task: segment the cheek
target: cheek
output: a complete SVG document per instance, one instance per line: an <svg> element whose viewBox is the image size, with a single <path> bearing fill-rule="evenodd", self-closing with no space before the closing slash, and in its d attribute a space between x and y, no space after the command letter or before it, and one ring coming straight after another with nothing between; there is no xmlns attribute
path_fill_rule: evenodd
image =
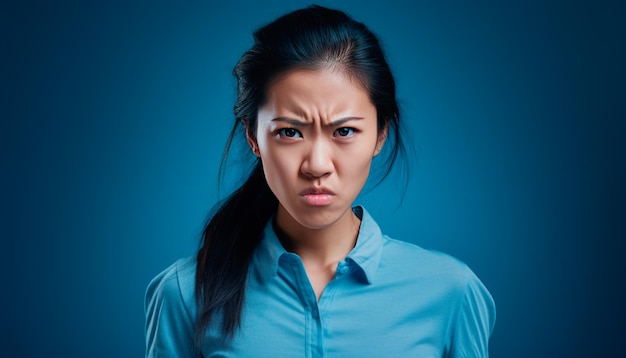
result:
<svg viewBox="0 0 626 358"><path fill-rule="evenodd" d="M343 162L345 168L352 168L355 175L368 175L373 158L375 149L377 144L375 138L371 137L366 139L366 138L356 145L350 146L342 153L342 158L347 158Z"/></svg>
<svg viewBox="0 0 626 358"><path fill-rule="evenodd" d="M336 165L336 169L339 175L347 180L356 184L357 183L361 184L366 180L369 175L373 157L369 152L363 151L358 152L349 152L342 155L340 160Z"/></svg>
<svg viewBox="0 0 626 358"><path fill-rule="evenodd" d="M371 157L361 158L357 159L353 157L346 163L346 167L352 175L351 176L355 178L363 178L364 181L369 175L371 164Z"/></svg>
<svg viewBox="0 0 626 358"><path fill-rule="evenodd" d="M279 183L283 186L289 183L292 179L297 176L298 169L298 165L295 155L275 150L266 147L266 148L261 149L261 158L266 178L271 187L274 184Z"/></svg>

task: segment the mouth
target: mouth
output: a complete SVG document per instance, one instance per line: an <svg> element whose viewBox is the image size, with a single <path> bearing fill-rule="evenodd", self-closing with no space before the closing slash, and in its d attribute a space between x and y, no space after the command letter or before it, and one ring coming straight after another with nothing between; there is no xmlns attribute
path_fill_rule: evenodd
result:
<svg viewBox="0 0 626 358"><path fill-rule="evenodd" d="M300 197L302 198L305 203L311 206L325 206L330 205L333 201L335 197L335 193L330 190L326 188L308 188L300 193Z"/></svg>
<svg viewBox="0 0 626 358"><path fill-rule="evenodd" d="M301 196L308 195L335 195L335 193L328 189L323 187L312 187L302 191L300 194Z"/></svg>

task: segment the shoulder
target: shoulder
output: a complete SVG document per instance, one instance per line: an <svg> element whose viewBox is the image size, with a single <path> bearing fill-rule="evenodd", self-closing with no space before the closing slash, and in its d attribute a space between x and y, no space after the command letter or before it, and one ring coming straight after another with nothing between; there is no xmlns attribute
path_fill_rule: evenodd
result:
<svg viewBox="0 0 626 358"><path fill-rule="evenodd" d="M448 254L433 250L429 250L412 243L395 239L383 234L379 226L367 211L363 207L358 207L357 213L361 213L362 221L361 225L363 240L360 247L363 258L357 257L359 263L364 263L364 269L369 273L376 271L376 276L380 278L379 282L396 283L412 290L416 289L422 292L424 287L429 287L436 292L448 295L462 294L468 284L478 279L472 270L462 261Z"/></svg>
<svg viewBox="0 0 626 358"><path fill-rule="evenodd" d="M470 301L480 301L486 308L488 315L495 314L495 305L491 295L485 286L475 273L466 263L455 257L439 251L425 249L412 243L396 240L385 236L380 269L381 273L386 271L387 278L393 276L400 280L411 282L410 286L415 290L423 294L425 287L440 298L458 307Z"/></svg>
<svg viewBox="0 0 626 358"><path fill-rule="evenodd" d="M393 263L399 269L408 274L412 272L418 273L436 278L445 278L448 280L452 280L456 283L462 285L475 277L473 271L462 261L448 254L438 251L425 249L415 244L390 238L384 235L383 254L383 260L389 263Z"/></svg>
<svg viewBox="0 0 626 358"><path fill-rule="evenodd" d="M194 257L189 257L178 260L162 271L151 280L146 289L145 297L146 309L149 303L155 301L165 301L170 303L177 302L186 307L191 307L194 299L195 281L195 274L196 266Z"/></svg>

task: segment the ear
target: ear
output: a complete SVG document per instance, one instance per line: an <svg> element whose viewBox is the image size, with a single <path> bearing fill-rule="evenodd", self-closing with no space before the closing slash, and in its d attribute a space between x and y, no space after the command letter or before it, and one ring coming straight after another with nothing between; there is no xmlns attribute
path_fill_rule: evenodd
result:
<svg viewBox="0 0 626 358"><path fill-rule="evenodd" d="M385 126L381 132L379 133L377 141L375 150L373 154L373 156L377 156L381 151L387 138L388 131L388 127L386 124Z"/></svg>
<svg viewBox="0 0 626 358"><path fill-rule="evenodd" d="M260 153L259 149L258 144L255 137L251 132L249 127L246 121L242 121L245 128L246 135L246 139L253 153L258 157L260 157Z"/></svg>

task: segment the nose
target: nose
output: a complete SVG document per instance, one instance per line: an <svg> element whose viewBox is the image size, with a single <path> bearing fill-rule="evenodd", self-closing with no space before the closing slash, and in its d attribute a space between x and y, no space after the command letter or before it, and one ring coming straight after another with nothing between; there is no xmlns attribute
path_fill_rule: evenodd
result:
<svg viewBox="0 0 626 358"><path fill-rule="evenodd" d="M333 170L332 149L330 144L323 140L317 140L310 143L310 145L302 163L301 168L301 172L308 177L319 178L329 175Z"/></svg>

